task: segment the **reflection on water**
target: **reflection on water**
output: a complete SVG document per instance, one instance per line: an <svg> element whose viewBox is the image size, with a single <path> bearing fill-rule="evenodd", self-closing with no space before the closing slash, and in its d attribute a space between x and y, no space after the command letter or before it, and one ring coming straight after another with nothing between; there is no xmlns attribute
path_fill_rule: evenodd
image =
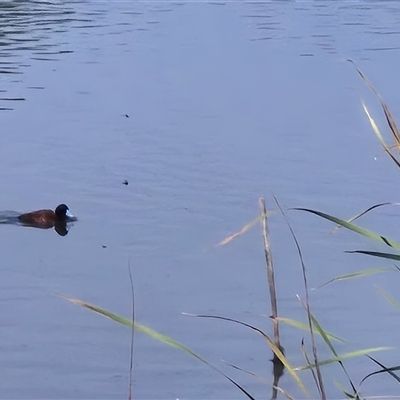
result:
<svg viewBox="0 0 400 400"><path fill-rule="evenodd" d="M289 3L285 4L274 2L247 2L242 5L243 9L242 16L249 26L255 29L251 41L269 40L280 43L280 49L295 50L300 56L314 56L324 54L337 54L346 56L346 52L357 53L368 51L392 51L400 49L398 38L400 31L398 27L399 8L395 2L380 3L380 12L376 13L376 8L373 4L366 2L316 2ZM296 42L296 50L292 47ZM363 58L369 57L363 54Z"/></svg>
<svg viewBox="0 0 400 400"><path fill-rule="evenodd" d="M54 37L54 33L61 33L65 31L70 23L76 20L72 17L76 14L70 3L52 2L8 1L0 0L0 73L2 77L2 86L0 92L0 111L13 110L16 101L25 101L25 97L15 96L12 89L14 82L21 80L18 76L22 74L25 67L31 67L31 60L40 60L45 61L58 59L57 55L73 52L71 49L63 49L61 45Z"/></svg>

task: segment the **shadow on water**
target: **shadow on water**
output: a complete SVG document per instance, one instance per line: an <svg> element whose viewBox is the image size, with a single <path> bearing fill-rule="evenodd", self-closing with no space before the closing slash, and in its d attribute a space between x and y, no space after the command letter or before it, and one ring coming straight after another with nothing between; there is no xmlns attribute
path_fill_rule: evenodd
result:
<svg viewBox="0 0 400 400"><path fill-rule="evenodd" d="M62 236L66 236L73 225L73 222L77 221L77 217L70 218L66 221L52 221L48 224L44 226L44 225L35 224L31 223L24 223L19 220L21 213L14 211L7 210L0 212L0 224L15 225L40 229L49 229L53 228L58 235Z"/></svg>
<svg viewBox="0 0 400 400"><path fill-rule="evenodd" d="M22 80L17 77L23 73L23 69L31 66L31 60L52 61L58 61L57 55L74 52L69 49L64 49L65 42L60 43L56 40L64 40L59 34L66 31L71 22L90 22L91 20L74 19L75 11L69 3L42 1L0 0L0 76L2 76L2 84L0 88L0 111L13 110L15 102L24 100L26 98L9 94L9 89L12 84ZM30 89L44 89L44 87L34 87Z"/></svg>

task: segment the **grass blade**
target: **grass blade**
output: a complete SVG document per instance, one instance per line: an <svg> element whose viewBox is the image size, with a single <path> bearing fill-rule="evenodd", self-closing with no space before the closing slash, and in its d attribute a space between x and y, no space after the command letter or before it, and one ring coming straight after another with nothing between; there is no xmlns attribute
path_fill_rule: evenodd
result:
<svg viewBox="0 0 400 400"><path fill-rule="evenodd" d="M132 400L133 384L133 369L134 347L134 334L135 330L133 328L131 331L130 355L129 376L128 399L128 400ZM132 275L130 265L130 260L129 258L128 265L128 271L129 275L131 292L132 306L132 321L134 324L135 320L135 302L134 289Z"/></svg>
<svg viewBox="0 0 400 400"><path fill-rule="evenodd" d="M378 139L383 147L385 151L391 158L400 169L400 163L392 153L390 147L387 145L382 136L377 125L371 116L365 104L363 102L362 104L363 108L375 133Z"/></svg>
<svg viewBox="0 0 400 400"><path fill-rule="evenodd" d="M312 315L312 321L317 330L321 335L324 341L335 357L338 357L338 353L336 351L327 334L320 324L318 320L316 319L314 315ZM338 361L350 384L352 388L353 392L355 398L358 398L357 391L342 361Z"/></svg>
<svg viewBox="0 0 400 400"><path fill-rule="evenodd" d="M385 115L386 119L395 141L397 148L400 149L400 135L394 119L387 105L372 84L361 71L360 71L352 60L347 60L349 61L354 65L357 71L363 80L370 89L377 97L381 105Z"/></svg>
<svg viewBox="0 0 400 400"><path fill-rule="evenodd" d="M391 296L388 293L377 287L378 292L391 304L396 308L400 310L400 303L397 301Z"/></svg>
<svg viewBox="0 0 400 400"><path fill-rule="evenodd" d="M337 357L333 357L329 359L324 360L320 360L319 363L321 365L326 365L337 362L347 360L345 359L350 359L365 355L368 355L369 353L387 350L388 350L392 349L389 347L378 347L374 348L364 349L339 355ZM314 368L315 366L314 364L310 366L307 365L298 367L294 367L295 371L300 371L309 369L310 367Z"/></svg>
<svg viewBox="0 0 400 400"><path fill-rule="evenodd" d="M400 261L400 255L389 253L379 252L373 251L359 250L356 250L352 251L346 251L346 253L355 253L368 255L381 258L394 260L396 261Z"/></svg>
<svg viewBox="0 0 400 400"><path fill-rule="evenodd" d="M350 223L354 221L371 211L379 207L381 207L387 205L395 205L399 206L400 204L400 203L384 202L386 203L382 203L376 204L368 208L362 212L353 217L346 221L346 222ZM341 228L341 225L337 225L336 227L332 229L330 233L334 233L337 230Z"/></svg>
<svg viewBox="0 0 400 400"><path fill-rule="evenodd" d="M230 367L237 370L245 373L251 376L256 379L260 382L266 385L271 385L265 378L251 371L247 370L244 369L228 362L224 360L220 360L224 363Z"/></svg>
<svg viewBox="0 0 400 400"><path fill-rule="evenodd" d="M320 217L328 220L344 227L359 234L369 238L385 244L398 250L400 250L400 243L390 239L386 238L383 236L353 224L341 219L322 212L310 209L304 208L293 208L291 209L296 210L305 211L314 214Z"/></svg>
<svg viewBox="0 0 400 400"><path fill-rule="evenodd" d="M338 281L346 280L356 278L367 276L388 271L396 271L392 268L377 268L373 269L368 269L361 271L349 274L343 275L333 278L325 283L315 288L315 290L323 287L333 282ZM353 251L348 251L348 253L351 253L355 251Z"/></svg>
<svg viewBox="0 0 400 400"><path fill-rule="evenodd" d="M304 261L300 245L294 232L284 212L277 199L274 196L274 199L288 227L296 247L300 260L304 286L306 299L303 304L307 314L309 329L314 360L316 366L316 370L317 380L316 379L317 388L321 396L322 400L326 400L326 394L324 389L324 385L320 369L315 342L313 327L311 316L310 304L309 299L309 292L308 283L305 264Z"/></svg>
<svg viewBox="0 0 400 400"><path fill-rule="evenodd" d="M286 324L302 330L308 331L309 333L309 328L308 324L302 322L287 318L281 317L277 317L280 322L286 323ZM331 339L339 341L343 343L345 343L346 342L342 339L334 335L327 332L324 333ZM319 332L315 332L318 333L319 335Z"/></svg>
<svg viewBox="0 0 400 400"><path fill-rule="evenodd" d="M236 238L242 235L252 228L253 227L266 216L260 215L257 217L249 223L244 226L241 230L233 234L219 242L216 246L221 246L225 245L229 243Z"/></svg>
<svg viewBox="0 0 400 400"><path fill-rule="evenodd" d="M400 366L392 367L387 367L372 357L370 356L367 357L377 364L382 368L380 371L376 371L367 375L368 376L364 377L360 383L360 385L368 378L371 376L385 372L391 375L394 379L400 383L400 377L393 372L394 371L398 371L400 370Z"/></svg>

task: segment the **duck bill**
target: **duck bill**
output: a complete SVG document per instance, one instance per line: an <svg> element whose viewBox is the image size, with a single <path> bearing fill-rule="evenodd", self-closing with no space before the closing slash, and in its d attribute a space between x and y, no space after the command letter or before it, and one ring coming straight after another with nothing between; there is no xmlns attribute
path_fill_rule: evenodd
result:
<svg viewBox="0 0 400 400"><path fill-rule="evenodd" d="M74 218L74 215L68 210L67 210L65 215L69 218Z"/></svg>

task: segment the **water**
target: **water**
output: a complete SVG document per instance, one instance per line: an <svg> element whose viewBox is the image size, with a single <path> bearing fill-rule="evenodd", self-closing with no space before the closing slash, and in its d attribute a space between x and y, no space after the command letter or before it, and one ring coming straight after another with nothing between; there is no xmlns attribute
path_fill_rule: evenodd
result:
<svg viewBox="0 0 400 400"><path fill-rule="evenodd" d="M131 303L128 264L134 281L136 319L182 342L238 381L257 398L269 397L270 388L222 363L221 359L271 379L270 352L261 338L245 328L225 322L184 316L182 312L213 314L240 319L271 333L268 298L260 231L257 227L222 249L214 246L258 215L257 197L265 194L268 206L274 208L271 194L276 195L284 207L308 206L347 218L374 203L397 200L396 169L380 149L359 102L363 96L380 127L386 126L379 105L347 59L353 59L384 96L395 115L399 92L395 88L399 58L398 23L400 8L397 3L353 2L184 3L180 2L0 2L2 33L0 51L1 114L0 209L23 212L66 203L78 218L67 235L9 224L0 226L2 253L0 288L2 307L0 350L2 354L0 393L2 398L126 398L130 339L130 330L60 299L57 293L73 296L130 317ZM397 312L378 294L374 284L396 296L397 280L394 274L384 274L332 285L311 293L313 311L326 329L348 341L337 346L339 352L384 345L397 346ZM192 358L142 335L135 334L134 398L242 398L240 391L216 373ZM336 276L389 263L361 256L344 254L343 250L381 248L345 231L329 236L330 224L306 214L292 211L287 214L301 244L311 288ZM295 294L304 295L299 259L283 219L275 215L270 222L280 315L306 321ZM364 218L363 225L389 235L396 236L395 210L387 208ZM304 365L299 345L304 333L282 325L282 341L292 365ZM368 395L396 394L397 385L387 377L374 377L361 386ZM324 368L329 398L342 396L333 382L347 383L338 366ZM345 364L356 384L375 367L359 357ZM297 398L305 397L286 373L280 385ZM375 354L385 365L396 365L395 351ZM321 342L321 359L331 355ZM300 375L313 388L309 375Z"/></svg>

